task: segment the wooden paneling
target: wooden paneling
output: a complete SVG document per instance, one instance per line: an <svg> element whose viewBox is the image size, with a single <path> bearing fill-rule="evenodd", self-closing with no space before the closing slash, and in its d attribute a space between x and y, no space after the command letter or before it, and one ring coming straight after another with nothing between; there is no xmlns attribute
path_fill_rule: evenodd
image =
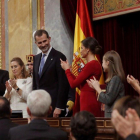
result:
<svg viewBox="0 0 140 140"><path fill-rule="evenodd" d="M111 123L111 122L110 118L96 118L98 133L97 131L97 135L95 139L96 140L116 140L116 137L117 135ZM70 131L70 125L69 127L70 122L70 118L47 118L47 122L48 122L50 126L60 128L65 131L69 133ZM16 119L12 119L12 121L16 123L21 125L23 124L27 124L28 122L28 120L26 119L14 118Z"/></svg>

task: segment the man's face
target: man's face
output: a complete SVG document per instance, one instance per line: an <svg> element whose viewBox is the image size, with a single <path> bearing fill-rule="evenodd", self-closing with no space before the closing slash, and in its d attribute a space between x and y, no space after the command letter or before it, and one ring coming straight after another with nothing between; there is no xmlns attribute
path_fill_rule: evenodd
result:
<svg viewBox="0 0 140 140"><path fill-rule="evenodd" d="M28 66L29 73L33 73L33 62L27 62L27 68Z"/></svg>
<svg viewBox="0 0 140 140"><path fill-rule="evenodd" d="M48 51L50 47L50 43L51 39L50 36L48 39L46 35L47 34L42 34L42 36L36 36L36 42L35 42L38 47L43 53L47 53L47 51Z"/></svg>

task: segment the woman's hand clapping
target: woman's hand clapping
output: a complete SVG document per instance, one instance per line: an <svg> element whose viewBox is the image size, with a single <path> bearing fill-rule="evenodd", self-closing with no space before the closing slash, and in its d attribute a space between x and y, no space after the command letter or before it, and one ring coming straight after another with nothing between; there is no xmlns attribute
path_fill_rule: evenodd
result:
<svg viewBox="0 0 140 140"><path fill-rule="evenodd" d="M7 92L10 93L12 89L12 88L8 81L7 80L5 85L6 85Z"/></svg>
<svg viewBox="0 0 140 140"><path fill-rule="evenodd" d="M95 79L97 78L93 77L93 79L87 80L87 82L89 86L90 87L94 89L99 93L101 92L99 81Z"/></svg>
<svg viewBox="0 0 140 140"><path fill-rule="evenodd" d="M14 89L17 88L16 81L15 79L10 79L9 82L10 84Z"/></svg>
<svg viewBox="0 0 140 140"><path fill-rule="evenodd" d="M67 60L65 61L64 62L61 58L60 60L61 64L60 64L63 70L64 69L65 70L70 69L70 66Z"/></svg>

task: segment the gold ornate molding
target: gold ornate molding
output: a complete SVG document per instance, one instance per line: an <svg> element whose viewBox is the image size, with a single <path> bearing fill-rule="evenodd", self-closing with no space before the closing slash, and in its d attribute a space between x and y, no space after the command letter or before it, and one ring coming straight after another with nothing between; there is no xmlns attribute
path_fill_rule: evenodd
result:
<svg viewBox="0 0 140 140"><path fill-rule="evenodd" d="M37 0L37 29L40 29L40 0Z"/></svg>
<svg viewBox="0 0 140 140"><path fill-rule="evenodd" d="M140 0L92 0L93 6L93 20L97 20L106 18L115 16L129 13L139 11L140 9Z"/></svg>
<svg viewBox="0 0 140 140"><path fill-rule="evenodd" d="M45 1L43 0L37 0L37 28L40 29L44 29L45 27L45 19L44 21L45 13Z"/></svg>
<svg viewBox="0 0 140 140"><path fill-rule="evenodd" d="M33 33L32 28L32 0L30 0L30 6L29 10L30 14L29 12L30 16L29 14L30 18L30 54L32 54L32 31Z"/></svg>

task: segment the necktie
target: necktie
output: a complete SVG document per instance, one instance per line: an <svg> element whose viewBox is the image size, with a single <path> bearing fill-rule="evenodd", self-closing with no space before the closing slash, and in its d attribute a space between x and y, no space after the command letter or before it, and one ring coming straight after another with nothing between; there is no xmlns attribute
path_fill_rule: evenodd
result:
<svg viewBox="0 0 140 140"><path fill-rule="evenodd" d="M41 77L42 72L44 65L45 62L43 61L45 61L44 58L46 55L47 54L43 54L42 59L41 57L40 65L39 76Z"/></svg>

